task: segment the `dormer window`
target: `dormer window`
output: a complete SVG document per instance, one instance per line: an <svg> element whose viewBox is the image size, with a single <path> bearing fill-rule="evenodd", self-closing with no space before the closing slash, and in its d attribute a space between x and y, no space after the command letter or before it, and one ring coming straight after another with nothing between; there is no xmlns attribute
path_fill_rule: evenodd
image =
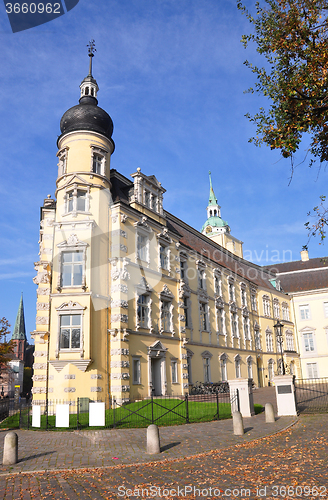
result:
<svg viewBox="0 0 328 500"><path fill-rule="evenodd" d="M130 194L130 203L136 203L142 205L164 217L163 206L163 195L166 191L161 185L154 175L147 176L141 173L141 169L139 167L136 173L130 174L134 180L134 185L133 189Z"/></svg>

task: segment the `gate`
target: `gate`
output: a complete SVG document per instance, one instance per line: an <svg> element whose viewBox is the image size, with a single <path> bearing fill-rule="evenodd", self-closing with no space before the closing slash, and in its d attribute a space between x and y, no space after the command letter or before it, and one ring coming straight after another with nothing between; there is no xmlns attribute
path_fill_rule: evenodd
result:
<svg viewBox="0 0 328 500"><path fill-rule="evenodd" d="M296 408L299 413L313 413L328 412L328 378L316 378L312 379L295 379L295 388Z"/></svg>

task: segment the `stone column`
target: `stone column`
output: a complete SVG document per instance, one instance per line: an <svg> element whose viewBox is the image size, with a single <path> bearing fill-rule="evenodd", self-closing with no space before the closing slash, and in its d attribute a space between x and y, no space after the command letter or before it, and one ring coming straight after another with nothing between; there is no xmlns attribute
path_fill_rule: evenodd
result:
<svg viewBox="0 0 328 500"><path fill-rule="evenodd" d="M296 405L295 398L295 390L293 380L293 375L282 375L276 376L273 379L275 386L276 395L278 412L278 416L293 416L297 415Z"/></svg>
<svg viewBox="0 0 328 500"><path fill-rule="evenodd" d="M236 378L238 379L228 380L230 391L230 397L231 399L235 397L236 391L238 388L239 398L239 407L240 405L239 411L243 417L250 417L255 414L254 409L253 397L252 388L252 379ZM237 411L239 408L232 408L232 411Z"/></svg>

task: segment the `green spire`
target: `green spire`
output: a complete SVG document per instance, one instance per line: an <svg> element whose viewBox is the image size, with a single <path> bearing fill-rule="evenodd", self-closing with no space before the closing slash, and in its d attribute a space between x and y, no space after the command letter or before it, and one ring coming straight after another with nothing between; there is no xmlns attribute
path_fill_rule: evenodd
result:
<svg viewBox="0 0 328 500"><path fill-rule="evenodd" d="M209 203L208 206L214 205L218 205L217 200L215 196L214 190L213 189L211 175L211 171L209 171L210 187Z"/></svg>
<svg viewBox="0 0 328 500"><path fill-rule="evenodd" d="M26 336L25 323L24 314L23 299L23 295L22 293L21 297L18 311L15 323L14 330L12 337L12 340L27 340Z"/></svg>

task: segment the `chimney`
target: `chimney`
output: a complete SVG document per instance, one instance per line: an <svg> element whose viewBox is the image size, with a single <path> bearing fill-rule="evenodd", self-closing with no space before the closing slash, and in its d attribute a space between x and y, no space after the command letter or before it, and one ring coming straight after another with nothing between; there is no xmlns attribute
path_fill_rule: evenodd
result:
<svg viewBox="0 0 328 500"><path fill-rule="evenodd" d="M300 252L301 256L301 260L304 262L308 261L309 259L308 250L303 250Z"/></svg>

